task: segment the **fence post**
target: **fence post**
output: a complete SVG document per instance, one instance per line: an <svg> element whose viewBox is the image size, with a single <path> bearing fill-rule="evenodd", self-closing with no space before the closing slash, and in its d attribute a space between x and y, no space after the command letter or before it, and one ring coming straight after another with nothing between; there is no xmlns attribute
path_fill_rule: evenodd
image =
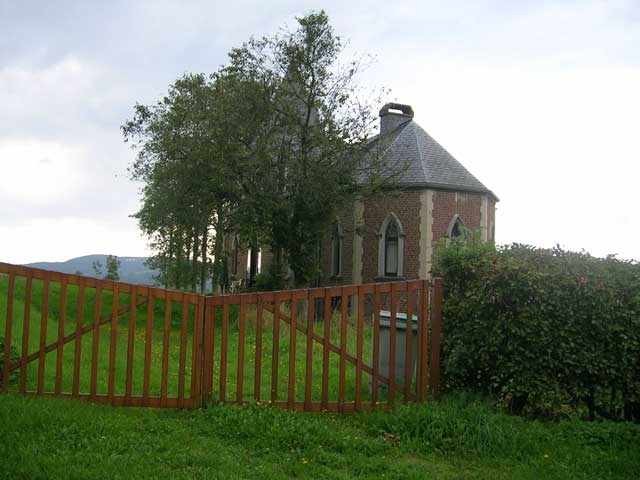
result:
<svg viewBox="0 0 640 480"><path fill-rule="evenodd" d="M431 394L436 401L439 397L440 383L440 346L441 316L442 287L440 278L435 278L433 284L434 288L432 314L431 349L431 359L429 384Z"/></svg>
<svg viewBox="0 0 640 480"><path fill-rule="evenodd" d="M15 275L12 271L9 275L9 280L7 302L7 306L5 330L3 367L2 390L4 393L8 392L10 377L10 371L9 369L11 357L11 341L12 333L13 311L14 295Z"/></svg>

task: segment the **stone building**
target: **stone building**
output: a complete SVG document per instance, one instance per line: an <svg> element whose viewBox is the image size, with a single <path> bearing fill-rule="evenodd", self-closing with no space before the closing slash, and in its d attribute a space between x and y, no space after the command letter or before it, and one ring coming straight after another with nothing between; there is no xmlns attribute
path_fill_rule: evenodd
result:
<svg viewBox="0 0 640 480"><path fill-rule="evenodd" d="M380 133L370 141L369 150L378 152L381 163L397 171L392 188L380 194L357 201L340 210L330 232L320 241L321 285L357 284L384 281L429 278L434 249L440 240L461 235L464 229L480 231L484 241L494 241L496 195L475 177L413 120L414 113L409 105L389 103L380 110ZM229 270L231 280L248 275L250 261L246 251L236 248L231 251ZM257 269L264 269L269 259L269 252L262 252Z"/></svg>

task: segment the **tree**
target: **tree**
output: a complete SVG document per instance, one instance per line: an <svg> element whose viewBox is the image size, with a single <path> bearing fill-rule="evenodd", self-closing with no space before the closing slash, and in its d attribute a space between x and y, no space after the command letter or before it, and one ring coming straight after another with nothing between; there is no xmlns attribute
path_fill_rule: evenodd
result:
<svg viewBox="0 0 640 480"><path fill-rule="evenodd" d="M234 175L229 171L233 154L233 137L219 107L222 90L218 87L216 75L188 74L177 80L171 87L167 96L153 106L136 105L134 118L126 123L122 128L126 141L132 141L139 150L130 170L132 179L144 182L142 208L134 215L143 231L149 236L155 254L150 263L161 272L157 280L168 286L196 288L200 283L200 290L204 291L210 266L208 258L212 244L214 253L213 278L217 279L223 262L222 248L230 210L236 202Z"/></svg>
<svg viewBox="0 0 640 480"><path fill-rule="evenodd" d="M133 118L122 126L125 141L131 141L138 152L130 170L132 179L143 182L141 210L134 214L155 253L150 263L159 270L158 281L179 288L205 289L207 273L211 273L214 284L222 275L226 264L225 233L233 231L242 244L257 250L259 245L270 245L274 254L275 275L281 275L285 262L292 268L296 284L308 283L317 269L317 242L334 220L336 209L381 183L375 155L364 150L376 118L371 101L364 100L354 79L364 63L356 60L342 66L337 62L343 47L323 11L298 18L298 30L248 43L230 52L228 64L212 75L188 74L177 80L163 99L152 106L136 105Z"/></svg>
<svg viewBox="0 0 640 480"><path fill-rule="evenodd" d="M240 231L251 230L254 236L267 241L273 250L276 273L282 272L281 264L284 259L294 272L294 282L305 285L312 279L317 267L317 242L334 220L337 209L381 184L383 171L374 154L365 154L365 148L377 116L372 107L373 102L363 99L355 78L363 66L363 61L353 60L343 66L338 60L343 48L340 38L335 35L326 14L321 11L298 19L298 27L295 31L258 40L253 39L230 54L230 64L222 71L226 79L233 79L242 92L237 96L252 101L237 101L231 116L233 126L252 119L251 141L243 145L244 153L235 165L243 194L235 220ZM261 113L256 117L251 115L252 110Z"/></svg>
<svg viewBox="0 0 640 480"><path fill-rule="evenodd" d="M116 281L119 280L119 268L121 263L117 256L108 255L106 259L106 274L104 278L108 280L112 280Z"/></svg>
<svg viewBox="0 0 640 480"><path fill-rule="evenodd" d="M92 269L94 273L95 277L102 278L103 275L102 270L103 266L100 260L96 260L92 262Z"/></svg>

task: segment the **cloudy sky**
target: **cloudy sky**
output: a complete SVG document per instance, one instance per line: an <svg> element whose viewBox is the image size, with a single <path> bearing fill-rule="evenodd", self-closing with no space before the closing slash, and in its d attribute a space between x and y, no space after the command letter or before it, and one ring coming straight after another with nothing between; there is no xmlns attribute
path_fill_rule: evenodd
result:
<svg viewBox="0 0 640 480"><path fill-rule="evenodd" d="M127 167L134 154L123 142L119 126L131 116L133 104L158 101L172 81L185 72L212 72L225 62L227 51L252 36L270 34L310 10L325 8L338 34L349 41L348 53L372 53L378 60L361 78L366 86L391 88L390 99L413 105L416 121L499 196L496 231L498 243L521 242L547 247L558 243L568 248L640 259L640 222L638 186L640 178L640 2L636 0L530 0L418 1L316 2L294 1L58 1L0 0L0 261L19 263L44 260L59 261L86 254L147 255L146 243L129 215L137 210L139 186L128 180Z"/></svg>

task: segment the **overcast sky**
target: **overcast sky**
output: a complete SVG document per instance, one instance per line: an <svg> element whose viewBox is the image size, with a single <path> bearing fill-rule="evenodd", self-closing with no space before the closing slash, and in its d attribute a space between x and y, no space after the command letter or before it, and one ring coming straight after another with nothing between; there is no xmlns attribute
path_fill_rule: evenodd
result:
<svg viewBox="0 0 640 480"><path fill-rule="evenodd" d="M295 17L324 7L338 34L349 41L348 53L372 53L378 60L361 78L366 87L390 87L390 99L413 105L416 121L498 196L496 234L498 243L517 242L549 247L557 243L571 249L584 249L599 256L617 252L621 257L640 259L640 9L640 0L570 1L499 0L390 2L302 1L84 1L0 1L0 262L60 261L85 254L102 253L130 256L149 254L131 214L138 210L138 186L128 179L127 166L135 154L123 142L119 126L131 116L134 103L152 103L162 97L170 83L185 72L212 72L225 62L227 51L251 37L274 33L281 25L295 26Z"/></svg>

